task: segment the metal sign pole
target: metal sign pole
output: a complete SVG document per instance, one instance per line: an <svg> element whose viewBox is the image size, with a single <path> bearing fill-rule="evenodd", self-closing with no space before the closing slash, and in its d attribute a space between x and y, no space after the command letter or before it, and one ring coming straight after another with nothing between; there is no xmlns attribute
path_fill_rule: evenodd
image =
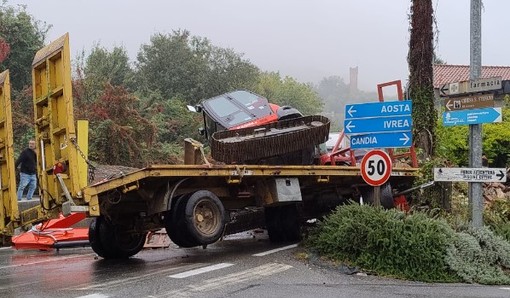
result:
<svg viewBox="0 0 510 298"><path fill-rule="evenodd" d="M374 189L374 200L373 205L376 207L380 207L381 205L381 191L380 186L375 186Z"/></svg>
<svg viewBox="0 0 510 298"><path fill-rule="evenodd" d="M481 75L481 0L471 0L470 21L470 79L475 80L479 79ZM483 227L483 208L482 183L478 182L469 183L468 193L470 206L471 224L474 227ZM473 125L469 125L469 143L471 149L469 155L469 167L478 168L482 166L482 124L475 124Z"/></svg>

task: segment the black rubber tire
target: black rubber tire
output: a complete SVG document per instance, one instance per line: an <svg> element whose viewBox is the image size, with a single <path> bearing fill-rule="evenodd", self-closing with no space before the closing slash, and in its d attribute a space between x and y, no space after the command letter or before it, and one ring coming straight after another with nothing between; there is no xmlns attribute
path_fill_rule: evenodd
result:
<svg viewBox="0 0 510 298"><path fill-rule="evenodd" d="M270 241L274 243L284 242L283 231L282 226L280 222L280 206L274 206L272 207L265 207L265 215L266 227Z"/></svg>
<svg viewBox="0 0 510 298"><path fill-rule="evenodd" d="M89 241L94 251L100 256L106 259L123 259L128 258L138 253L144 246L146 237L146 233L132 234L121 233L120 229L116 229L113 225L102 216L99 216L90 223L89 230Z"/></svg>
<svg viewBox="0 0 510 298"><path fill-rule="evenodd" d="M94 217L90 223L89 228L88 234L89 238L89 242L91 247L96 254L101 257L104 257L105 253L103 246L100 240L99 231L99 225L98 221L102 220L98 217Z"/></svg>
<svg viewBox="0 0 510 298"><path fill-rule="evenodd" d="M225 212L223 205L217 196L213 193L207 190L200 190L193 193L186 202L184 221L188 235L187 234L189 240L196 242L200 245L205 245L213 243L220 239L224 231L226 223Z"/></svg>
<svg viewBox="0 0 510 298"><path fill-rule="evenodd" d="M189 198L189 194L179 197L171 210L167 212L167 216L165 218L165 227L167 234L172 242L181 247L185 248L194 247L200 245L198 242L190 240L185 226L185 222L184 218L186 203Z"/></svg>
<svg viewBox="0 0 510 298"><path fill-rule="evenodd" d="M300 224L298 209L296 204L292 204L290 205L282 206L281 211L281 223L283 231L283 237L284 241L292 242L296 242L301 240L301 222Z"/></svg>
<svg viewBox="0 0 510 298"><path fill-rule="evenodd" d="M390 183L386 183L381 186L380 185L381 193L380 200L381 204L385 209L389 209L394 208L394 200L392 190ZM363 198L363 202L366 204L370 204L372 205L374 201L374 188L370 186L366 187L363 187L359 189Z"/></svg>
<svg viewBox="0 0 510 298"><path fill-rule="evenodd" d="M289 205L266 207L265 209L266 229L267 229L270 241L275 243L286 242L295 242L301 240L301 224L298 211L296 204L291 204Z"/></svg>

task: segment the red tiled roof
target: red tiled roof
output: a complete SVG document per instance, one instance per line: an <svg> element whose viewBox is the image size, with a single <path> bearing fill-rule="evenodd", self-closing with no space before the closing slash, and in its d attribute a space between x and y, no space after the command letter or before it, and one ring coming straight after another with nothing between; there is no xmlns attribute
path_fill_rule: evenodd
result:
<svg viewBox="0 0 510 298"><path fill-rule="evenodd" d="M444 84L449 83L469 80L469 65L457 65L437 64L433 64L433 82L434 88L440 88ZM503 80L510 80L510 66L482 66L482 72L481 77L484 78L497 77L501 76Z"/></svg>

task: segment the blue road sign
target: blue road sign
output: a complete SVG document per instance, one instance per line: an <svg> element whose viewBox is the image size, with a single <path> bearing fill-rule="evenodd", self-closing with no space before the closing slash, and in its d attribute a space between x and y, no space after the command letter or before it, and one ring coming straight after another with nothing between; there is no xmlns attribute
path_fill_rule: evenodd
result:
<svg viewBox="0 0 510 298"><path fill-rule="evenodd" d="M345 119L353 119L362 118L377 117L396 116L407 115L411 115L412 111L412 103L409 99L405 101L377 102L345 105Z"/></svg>
<svg viewBox="0 0 510 298"><path fill-rule="evenodd" d="M344 121L344 125L345 133L348 134L373 133L371 132L388 132L407 131L411 130L412 126L412 119L410 115L406 116L384 117L375 118L353 119Z"/></svg>
<svg viewBox="0 0 510 298"><path fill-rule="evenodd" d="M502 122L502 113L501 108L492 108L474 109L443 112L443 124L446 126L467 125L474 124L489 123Z"/></svg>
<svg viewBox="0 0 510 298"><path fill-rule="evenodd" d="M405 132L378 133L367 134L355 135L350 136L350 147L353 149L378 148L400 148L411 147L412 143L412 134L410 130Z"/></svg>

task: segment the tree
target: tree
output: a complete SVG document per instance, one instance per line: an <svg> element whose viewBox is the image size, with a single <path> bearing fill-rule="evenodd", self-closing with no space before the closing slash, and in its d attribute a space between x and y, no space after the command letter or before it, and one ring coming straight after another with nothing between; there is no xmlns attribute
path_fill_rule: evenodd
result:
<svg viewBox="0 0 510 298"><path fill-rule="evenodd" d="M131 68L128 55L125 49L121 47L115 47L110 51L99 45L95 45L88 56L86 58L84 52L77 58L76 76L76 80L80 81L81 87L79 99L87 103L94 102L104 92L106 85L117 86L122 86L129 91L133 91L134 87L134 70Z"/></svg>
<svg viewBox="0 0 510 298"><path fill-rule="evenodd" d="M92 127L90 135L90 155L95 161L105 164L115 164L128 165L138 167L146 165L148 161L144 156L143 152L152 146L156 134L156 130L153 124L139 114L138 109L138 100L123 87L107 84L102 95L90 107L88 118Z"/></svg>
<svg viewBox="0 0 510 298"><path fill-rule="evenodd" d="M160 33L152 36L150 44L143 45L137 57L137 72L136 77L139 90L141 94L160 93L163 98L169 99L177 96L192 104L197 103L201 100L236 89L245 88L250 89L256 84L259 72L258 68L233 50L213 46L208 39L192 36L185 29L165 35Z"/></svg>
<svg viewBox="0 0 510 298"><path fill-rule="evenodd" d="M166 35L159 33L152 36L150 44L142 45L141 49L137 57L137 83L140 91L145 94L151 92L158 91L164 98L168 99L181 94L184 98L191 99L198 93L206 87L199 83L202 81L208 70L204 55L196 55L190 47L190 35L188 31L174 31L173 34Z"/></svg>
<svg viewBox="0 0 510 298"><path fill-rule="evenodd" d="M433 43L433 9L431 0L412 0L411 5L411 22L408 61L410 74L409 81L410 96L413 101L413 120L415 145L422 150L423 157L425 158L433 156L435 151L435 127L437 114L434 108L433 75L433 70L432 65L434 56Z"/></svg>
<svg viewBox="0 0 510 298"><path fill-rule="evenodd" d="M344 109L345 103L349 98L349 87L344 81L342 77L336 76L330 76L322 79L319 83L317 87L317 91L319 95L322 99L324 103L324 107L325 111L334 112L338 114L344 114Z"/></svg>
<svg viewBox="0 0 510 298"><path fill-rule="evenodd" d="M7 58L0 62L0 72L9 69L11 77L11 86L18 91L31 84L31 68L33 58L37 50L44 46L45 36L50 27L44 23L37 20L27 12L25 6L12 7L7 5L5 0L0 5L0 40L3 40L4 50L7 45L10 50Z"/></svg>
<svg viewBox="0 0 510 298"><path fill-rule="evenodd" d="M276 72L267 72L261 74L255 92L267 98L271 102L281 106L286 105L296 108L302 113L307 115L316 114L322 111L323 103L318 94L311 85L298 82L294 78L290 77L281 78L280 74Z"/></svg>

